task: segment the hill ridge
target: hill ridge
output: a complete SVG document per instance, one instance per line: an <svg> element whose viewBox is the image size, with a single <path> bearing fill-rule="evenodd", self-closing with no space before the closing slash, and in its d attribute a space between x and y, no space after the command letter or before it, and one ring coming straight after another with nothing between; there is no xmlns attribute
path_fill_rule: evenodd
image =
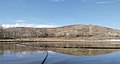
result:
<svg viewBox="0 0 120 64"><path fill-rule="evenodd" d="M120 30L110 28L96 25L88 24L74 24L76 25L71 25L59 27L53 28L36 28L28 27L30 28L26 27L20 27L8 28L4 28L4 30L1 26L0 31L0 38L40 38L55 37L59 37L70 38L85 37L120 37Z"/></svg>

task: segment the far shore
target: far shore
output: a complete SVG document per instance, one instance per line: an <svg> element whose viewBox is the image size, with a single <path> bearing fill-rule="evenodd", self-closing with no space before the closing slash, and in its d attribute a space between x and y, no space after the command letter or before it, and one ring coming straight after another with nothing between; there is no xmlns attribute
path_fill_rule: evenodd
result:
<svg viewBox="0 0 120 64"><path fill-rule="evenodd" d="M10 39L0 39L0 42L120 42L120 39L118 38L103 38L105 37L101 38L103 37L99 38L101 37L97 38L87 38L83 37L85 38L24 38Z"/></svg>
<svg viewBox="0 0 120 64"><path fill-rule="evenodd" d="M43 47L54 48L81 48L96 49L120 49L120 39L81 39L83 38L79 39L72 39L68 38L70 39L65 38L67 39L63 38L20 38L22 39L18 38L20 39L0 39L0 44L18 44L28 46L37 47L35 46L39 47Z"/></svg>

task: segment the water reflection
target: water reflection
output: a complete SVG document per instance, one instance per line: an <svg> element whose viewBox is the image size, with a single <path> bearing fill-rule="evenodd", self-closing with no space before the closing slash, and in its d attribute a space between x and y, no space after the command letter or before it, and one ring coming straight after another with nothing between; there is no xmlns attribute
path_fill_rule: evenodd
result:
<svg viewBox="0 0 120 64"><path fill-rule="evenodd" d="M32 54L33 53L37 52L39 50L31 47L16 46L15 44L11 44L13 45L0 45L0 56L2 56L6 53L15 54L21 54L25 52L27 53L28 52Z"/></svg>
<svg viewBox="0 0 120 64"><path fill-rule="evenodd" d="M46 50L47 50L49 54L49 56L46 62L44 63L47 64L74 64L72 63L77 64L89 64L90 62L93 64L101 64L97 62L99 62L100 59L101 63L107 62L106 61L102 60L110 57L111 59L111 55L107 56L104 54L110 54L110 52L113 56L112 57L114 58L114 53L112 52L116 52L120 50L112 49L88 49L72 48L45 48L47 49L40 47L25 46L13 44L5 45L7 44L1 44L0 47L0 63L5 64L41 64L41 63L45 57L46 55L45 49ZM95 59L97 59L96 62L98 63L92 63ZM119 54L118 57L120 58ZM116 60L111 60L114 61ZM85 63L88 62L89 62L89 63ZM110 59L109 61L111 61ZM99 56L100 55L102 56ZM104 58L105 57L107 58Z"/></svg>
<svg viewBox="0 0 120 64"><path fill-rule="evenodd" d="M79 56L93 56L105 54L111 53L119 50L111 49L86 49L72 48L59 48L57 49L51 49L52 51L64 54L72 55Z"/></svg>
<svg viewBox="0 0 120 64"><path fill-rule="evenodd" d="M19 46L15 44L9 45L7 45L3 44L5 45L0 45L0 63L3 64L33 64L33 63L37 64L41 64L41 63L46 55L45 51L44 50L40 50L36 48L24 46Z"/></svg>
<svg viewBox="0 0 120 64"><path fill-rule="evenodd" d="M73 48L46 48L47 51L51 51L59 53L71 55L80 56L93 56L98 55L105 54L113 52L118 51L117 49L87 49ZM46 52L44 50L46 49L39 47L25 46L19 46L15 44L10 44L12 45L8 44L10 45L0 45L0 56L3 56L4 54L10 52L8 53L15 54L23 54L28 52L32 54L33 52L33 54L39 51L44 52Z"/></svg>

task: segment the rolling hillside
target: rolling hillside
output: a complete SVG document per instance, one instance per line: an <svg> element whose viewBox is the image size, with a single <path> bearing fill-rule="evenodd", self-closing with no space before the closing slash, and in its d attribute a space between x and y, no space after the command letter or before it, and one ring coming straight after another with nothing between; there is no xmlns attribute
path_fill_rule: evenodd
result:
<svg viewBox="0 0 120 64"><path fill-rule="evenodd" d="M55 37L62 37L67 38L71 38L75 37L73 38L82 37L120 37L120 30L113 29L111 28L105 27L94 25L89 25L79 24L77 25L72 25L60 27L52 28L40 28L24 27L20 27L6 28L2 28L1 26L0 31L0 38L43 38L52 37L50 38Z"/></svg>

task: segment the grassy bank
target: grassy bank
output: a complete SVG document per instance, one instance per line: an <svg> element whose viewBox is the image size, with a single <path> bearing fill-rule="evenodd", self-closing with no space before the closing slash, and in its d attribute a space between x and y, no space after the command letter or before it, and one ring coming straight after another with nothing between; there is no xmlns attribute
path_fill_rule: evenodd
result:
<svg viewBox="0 0 120 64"><path fill-rule="evenodd" d="M120 39L120 37L99 37L95 36L97 37L52 37L38 38L0 38L0 40L100 40L113 39Z"/></svg>
<svg viewBox="0 0 120 64"><path fill-rule="evenodd" d="M4 42L4 41L8 41L8 43L9 44L18 44L29 45L27 46L31 45L29 46L45 47L49 47L50 49L50 47L57 48L99 48L103 49L101 48L106 49L113 49L111 48L116 49L120 49L120 40L118 41L110 40L113 38L109 39L111 38L101 39L96 39L98 38L94 39L89 39L91 38L87 39L88 38L84 39L86 38L80 38L82 39L78 38L80 39L76 38L77 39L73 38L72 39L70 38L20 38L18 39L3 39L0 41L4 40L3 41L3 43L0 43L0 44L4 44L7 43L7 42ZM10 40L12 42L9 43Z"/></svg>

